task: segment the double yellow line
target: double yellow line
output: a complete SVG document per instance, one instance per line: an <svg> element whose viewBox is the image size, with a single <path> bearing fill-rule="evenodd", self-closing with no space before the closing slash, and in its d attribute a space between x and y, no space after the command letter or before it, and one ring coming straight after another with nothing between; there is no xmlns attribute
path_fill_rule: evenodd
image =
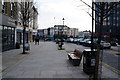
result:
<svg viewBox="0 0 120 80"><path fill-rule="evenodd" d="M113 67L112 67L109 65L103 62L102 61L103 67L104 65L107 69L108 68L113 71L120 75L120 70L118 70Z"/></svg>

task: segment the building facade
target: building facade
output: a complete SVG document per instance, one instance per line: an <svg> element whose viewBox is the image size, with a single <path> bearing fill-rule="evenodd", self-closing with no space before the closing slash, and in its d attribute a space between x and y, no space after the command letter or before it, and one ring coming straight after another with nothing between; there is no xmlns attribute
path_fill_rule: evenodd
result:
<svg viewBox="0 0 120 80"><path fill-rule="evenodd" d="M103 22L102 32L103 36L102 34L104 40L106 37L107 36L109 36L109 40L117 39L120 40L120 1L119 4L115 7L113 9L112 8L111 15L106 18ZM100 26L97 22L100 22L100 16L99 18L96 14L95 17L96 21L97 21L95 24L95 30L96 34L99 34L100 30ZM97 8L96 6L96 10L99 10ZM105 6L108 7L108 4Z"/></svg>
<svg viewBox="0 0 120 80"><path fill-rule="evenodd" d="M35 33L37 33L38 25L38 12L36 7L35 9L34 5L32 9L33 9L33 21L32 19L33 23L32 21L33 26L31 30L33 31L30 33L33 40L35 37Z"/></svg>
<svg viewBox="0 0 120 80"><path fill-rule="evenodd" d="M68 39L67 38L69 31L68 32L69 29L70 28L65 25L64 26L62 25L55 25L54 28L54 38L61 38L62 35L62 38Z"/></svg>
<svg viewBox="0 0 120 80"><path fill-rule="evenodd" d="M78 37L79 32L78 34L78 28L69 28L69 32L68 36L71 37L75 37L73 38Z"/></svg>
<svg viewBox="0 0 120 80"><path fill-rule="evenodd" d="M1 35L2 35L1 37L2 43L1 41L2 45L2 51L10 50L11 49L15 48L16 42L19 42L21 45L23 42L23 28L24 28L22 23L21 16L21 11L20 2L13 2L15 1L8 2L4 2L4 0L2 0L2 2L0 4L0 23L1 21L0 25ZM37 34L37 27L38 29L37 22L37 18L38 14L37 9L33 6L31 9L33 10L33 14L32 12L33 15L34 13L33 18L32 20L27 22L28 27L27 25L26 27L25 38L25 43L29 43L27 42L32 41L32 36L29 36L33 34L32 33L36 32ZM31 25L32 23L32 27L30 27L29 23L32 22ZM32 3L31 5L33 5Z"/></svg>
<svg viewBox="0 0 120 80"><path fill-rule="evenodd" d="M51 27L50 30L50 36L51 40L54 40L54 27Z"/></svg>
<svg viewBox="0 0 120 80"><path fill-rule="evenodd" d="M43 29L43 34L44 38L47 38L48 34L48 29Z"/></svg>
<svg viewBox="0 0 120 80"><path fill-rule="evenodd" d="M31 12L30 16L31 16L28 21L26 28L25 35L25 43L31 42L34 41L35 35L35 33L37 33L38 24L37 23L38 17L38 13L36 8L34 6L32 1L31 3L29 3L30 8L31 6L33 7L31 8L30 9L30 14ZM23 27L24 29L21 18L22 17L21 12L21 5L20 7L21 3L22 2L18 2L17 5L17 10L18 18L17 16L18 20L18 25L16 29L16 39L18 40L15 40L21 44L23 43Z"/></svg>
<svg viewBox="0 0 120 80"><path fill-rule="evenodd" d="M17 12L16 14L17 10L16 12L17 8L17 3L15 2L4 2L4 0L2 0L0 7L1 9L0 16L1 14L0 18L1 16L1 21L0 22L3 22L1 23L0 24L0 28L2 32L2 51L3 51L9 50L15 48L15 30L17 26Z"/></svg>

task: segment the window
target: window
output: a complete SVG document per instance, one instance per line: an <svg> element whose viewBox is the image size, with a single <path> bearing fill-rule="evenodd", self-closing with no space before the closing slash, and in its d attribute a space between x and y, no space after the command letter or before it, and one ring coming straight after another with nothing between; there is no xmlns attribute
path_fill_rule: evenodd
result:
<svg viewBox="0 0 120 80"><path fill-rule="evenodd" d="M3 26L0 26L0 44L3 44L2 43L2 34ZM2 45L0 45L0 46L1 46Z"/></svg>
<svg viewBox="0 0 120 80"><path fill-rule="evenodd" d="M15 16L14 15L14 7L15 7L13 2L12 4L11 2L11 17Z"/></svg>
<svg viewBox="0 0 120 80"><path fill-rule="evenodd" d="M2 12L4 15L5 11L5 7L4 0L2 0Z"/></svg>
<svg viewBox="0 0 120 80"><path fill-rule="evenodd" d="M3 43L5 47L7 44L7 35L8 31L7 33L7 28L8 27L4 26L4 30L2 34L3 34Z"/></svg>

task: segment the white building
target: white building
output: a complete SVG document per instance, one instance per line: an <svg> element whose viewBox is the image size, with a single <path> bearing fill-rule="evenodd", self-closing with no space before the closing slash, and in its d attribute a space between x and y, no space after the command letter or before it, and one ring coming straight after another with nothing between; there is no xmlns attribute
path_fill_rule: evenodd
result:
<svg viewBox="0 0 120 80"><path fill-rule="evenodd" d="M51 27L50 30L50 35L53 36L54 34L54 27Z"/></svg>
<svg viewBox="0 0 120 80"><path fill-rule="evenodd" d="M79 37L82 38L86 38L90 37L91 33L90 31L83 31L79 32Z"/></svg>
<svg viewBox="0 0 120 80"><path fill-rule="evenodd" d="M63 38L67 38L69 31L68 32L69 29L70 28L65 25L64 26L62 25L55 25L54 28L54 34L55 38L60 38L62 35Z"/></svg>
<svg viewBox="0 0 120 80"><path fill-rule="evenodd" d="M48 30L46 29L44 29L43 32L44 37L47 37L48 34Z"/></svg>
<svg viewBox="0 0 120 80"><path fill-rule="evenodd" d="M78 37L78 28L70 28L69 31L69 35L68 33L69 37L71 36L74 37Z"/></svg>

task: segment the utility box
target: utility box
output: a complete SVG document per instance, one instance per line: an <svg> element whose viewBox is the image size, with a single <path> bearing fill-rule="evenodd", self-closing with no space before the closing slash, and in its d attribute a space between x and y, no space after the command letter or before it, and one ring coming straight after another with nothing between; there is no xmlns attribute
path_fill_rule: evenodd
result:
<svg viewBox="0 0 120 80"><path fill-rule="evenodd" d="M88 49L84 49L83 54L83 71L88 74L94 74L95 70L95 66L96 60L97 49L92 49L94 50Z"/></svg>

